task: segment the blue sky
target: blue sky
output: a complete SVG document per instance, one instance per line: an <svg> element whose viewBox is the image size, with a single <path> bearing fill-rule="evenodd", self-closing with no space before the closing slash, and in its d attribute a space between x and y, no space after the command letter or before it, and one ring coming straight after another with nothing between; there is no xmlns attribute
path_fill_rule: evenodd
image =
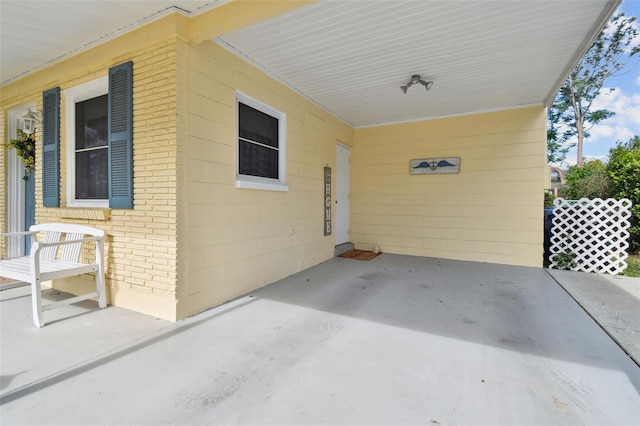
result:
<svg viewBox="0 0 640 426"><path fill-rule="evenodd" d="M596 159L607 160L609 149L615 145L617 141L625 142L635 135L640 135L640 61L637 57L622 70L621 75L610 77L605 83L605 87L612 87L616 89L612 92L607 94L608 90L603 90L598 100L597 108L605 108L617 114L613 117L604 121L590 130L591 137L584 142L583 155L589 160ZM640 0L625 0L620 7L627 16L635 16L640 18ZM571 165L576 163L576 152L575 148L569 152L565 161L565 165ZM636 43L640 43L640 35L636 39ZM636 21L636 29L639 23Z"/></svg>

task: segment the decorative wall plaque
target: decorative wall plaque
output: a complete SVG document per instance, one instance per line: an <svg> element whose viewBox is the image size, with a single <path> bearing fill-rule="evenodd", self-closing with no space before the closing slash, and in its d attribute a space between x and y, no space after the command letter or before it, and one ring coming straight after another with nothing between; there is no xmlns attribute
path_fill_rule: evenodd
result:
<svg viewBox="0 0 640 426"><path fill-rule="evenodd" d="M324 167L324 236L331 235L332 231L331 214L332 201L331 200L331 167Z"/></svg>
<svg viewBox="0 0 640 426"><path fill-rule="evenodd" d="M449 157L445 158L414 159L410 161L410 172L412 175L429 174L435 174L458 173L460 172L460 163L461 161L460 157Z"/></svg>

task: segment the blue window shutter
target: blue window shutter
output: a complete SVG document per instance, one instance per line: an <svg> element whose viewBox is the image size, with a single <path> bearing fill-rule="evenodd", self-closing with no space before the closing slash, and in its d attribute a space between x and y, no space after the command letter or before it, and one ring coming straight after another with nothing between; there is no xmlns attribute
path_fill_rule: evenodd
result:
<svg viewBox="0 0 640 426"><path fill-rule="evenodd" d="M132 71L133 65L131 61L114 67L109 70L108 119L109 142L108 146L109 168L109 206L112 208L133 209L133 171L132 122L133 111L132 88L133 80Z"/></svg>
<svg viewBox="0 0 640 426"><path fill-rule="evenodd" d="M60 181L59 158L60 132L60 90L58 87L43 92L43 111L42 132L43 136L42 173L43 206L47 207L59 207Z"/></svg>

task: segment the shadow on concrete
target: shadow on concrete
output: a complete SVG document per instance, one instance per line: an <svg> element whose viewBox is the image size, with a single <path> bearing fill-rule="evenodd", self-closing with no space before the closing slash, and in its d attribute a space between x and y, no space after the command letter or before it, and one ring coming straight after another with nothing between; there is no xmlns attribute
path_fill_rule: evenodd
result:
<svg viewBox="0 0 640 426"><path fill-rule="evenodd" d="M384 254L378 258L368 262L337 259L302 272L253 293L257 297L388 325L533 355L620 371L626 374L640 393L640 369L551 277L543 269L472 262Z"/></svg>
<svg viewBox="0 0 640 426"><path fill-rule="evenodd" d="M237 376L257 377L272 368L275 375L308 357L341 333L342 327L351 327L350 336L357 336L357 323L362 321L422 333L475 344L478 351L483 347L493 347L532 357L548 358L622 372L640 394L640 370L543 269L384 254L368 262L336 258L258 290L246 296L178 323L166 325L133 341L115 347L21 386L10 389L0 396L0 404L6 404L64 382L109 364L132 375L138 372L123 359L148 359L150 352L170 363L176 352L212 365L226 365L238 374L220 372L237 387ZM179 368L172 364L153 365L170 380L186 376L195 381L199 374L188 362L182 362ZM388 341L368 342L374 347L384 347ZM146 386L144 380L128 380L136 386ZM93 313L96 317L108 314L108 308ZM73 321L67 321L64 328L68 331L74 327ZM368 327L368 335L376 336L376 327ZM255 383L266 386L271 381L263 378ZM16 370L2 372L16 376L19 366L16 362ZM151 368L146 380L157 377ZM228 357L236 360L233 367L229 367ZM31 337L45 335L36 330ZM452 345L456 348L467 348L469 345Z"/></svg>

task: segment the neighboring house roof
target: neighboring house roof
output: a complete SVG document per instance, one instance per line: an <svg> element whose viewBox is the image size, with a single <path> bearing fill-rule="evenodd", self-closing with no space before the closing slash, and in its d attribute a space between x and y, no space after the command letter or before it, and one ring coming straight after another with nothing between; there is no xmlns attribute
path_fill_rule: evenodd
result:
<svg viewBox="0 0 640 426"><path fill-rule="evenodd" d="M472 0L464 1L355 1L319 1L284 14L222 35L215 40L266 71L322 107L356 127L551 103L563 80L597 35L621 1L617 0L590 0L577 3L571 0L489 1ZM177 9L190 16L197 16L226 1L163 1L151 0L139 2L106 1L66 2L0 2L0 44L1 79L3 86L50 64ZM405 95L399 87L408 82L413 74L420 74L425 80L435 82L429 92L421 84L410 87Z"/></svg>
<svg viewBox="0 0 640 426"><path fill-rule="evenodd" d="M561 188L565 185L566 181L565 176L565 172L559 168L554 166L550 166L550 179L552 188Z"/></svg>

